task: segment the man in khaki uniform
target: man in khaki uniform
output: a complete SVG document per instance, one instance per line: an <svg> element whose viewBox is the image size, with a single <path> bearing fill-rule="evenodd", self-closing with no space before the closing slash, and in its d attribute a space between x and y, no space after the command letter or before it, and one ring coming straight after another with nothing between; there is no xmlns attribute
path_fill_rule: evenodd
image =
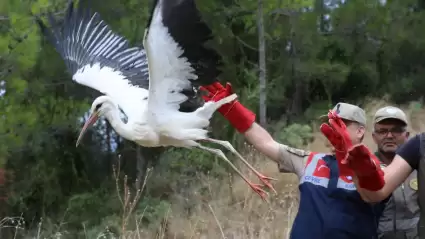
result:
<svg viewBox="0 0 425 239"><path fill-rule="evenodd" d="M380 239L414 239L418 238L417 228L417 224L419 220L419 209L417 195L417 172L413 171L403 184L396 189L387 203L379 224L378 233ZM381 162L381 167L384 168L391 163L396 153L397 148L408 140L409 136L407 129L408 121L404 112L396 107L388 106L380 109L375 113L374 120L373 138L377 146L377 151L375 154Z"/></svg>
<svg viewBox="0 0 425 239"><path fill-rule="evenodd" d="M330 154L309 152L305 150L292 148L275 141L268 132L255 122L255 114L246 108L237 100L223 106L218 110L229 122L234 128L244 135L247 140L259 151L277 163L281 172L295 173L300 180L299 188L300 192L300 203L298 212L293 225L290 239L327 239L331 238L346 239L377 239L377 225L378 219L373 206L363 201L357 192L352 177L340 174L335 156ZM338 103L333 110L342 118L347 126L348 134L353 143L361 143L365 132L366 118L365 112L357 106L345 103ZM201 89L208 91L208 95L203 97L207 101L217 101L232 94L232 90L229 83L225 89L219 82ZM379 208L384 208L378 203Z"/></svg>

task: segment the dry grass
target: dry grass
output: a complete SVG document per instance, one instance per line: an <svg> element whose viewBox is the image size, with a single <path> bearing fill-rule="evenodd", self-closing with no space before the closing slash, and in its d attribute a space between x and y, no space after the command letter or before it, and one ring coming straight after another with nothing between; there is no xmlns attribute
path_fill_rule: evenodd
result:
<svg viewBox="0 0 425 239"><path fill-rule="evenodd" d="M192 198L188 199L177 196L167 214L160 227L153 229L143 229L139 226L137 231L127 231L119 238L147 239L145 238L172 239L275 239L289 238L290 229L298 208L298 182L295 175L279 173L275 164L257 153L254 149L248 147L245 151L244 155L261 172L279 180L273 184L278 193L276 196L270 193L269 200L266 204L247 187L246 183L238 177L220 180L201 175L195 180L202 184L191 189ZM401 107L407 114L411 122L411 134L425 130L425 125L419 120L425 116L425 109L414 109L415 103ZM328 151L323 136L319 133L315 133L315 139L307 148L312 151L323 152ZM386 106L385 100L369 103L365 108L366 112L373 113L380 107ZM194 208L189 214L182 209L184 200L190 200ZM366 145L374 148L373 141L369 132L365 138ZM123 206L128 207L127 212L131 212L135 202L127 203L126 196L123 202ZM124 214L122 226L124 229L128 222L128 216ZM208 188L207 196L199 193L200 188ZM255 179L254 175L246 170L242 170L252 179ZM368 129L372 128L371 121L372 115L369 115L368 124ZM246 169L239 164L240 168ZM136 221L141 221L139 217Z"/></svg>
<svg viewBox="0 0 425 239"><path fill-rule="evenodd" d="M230 239L277 238L286 238L289 232L288 228L290 228L298 206L298 201L297 182L296 177L291 175L279 174L275 164L267 161L251 151L247 159L260 158L259 162L262 166L256 165L261 171L270 176L275 177L279 180L275 185L278 195L274 195L270 192L269 202L266 203L261 200L258 195L252 193L246 183L238 178L235 178L232 182L228 180L219 181L206 177L198 177L204 185L209 188L209 195L200 198L190 216L186 213L181 211L181 206L175 202L170 210L169 216L161 229L154 232L146 232L142 238L156 238L197 239L210 238L214 239L225 238ZM254 175L244 170L250 178L255 179ZM195 188L192 193L197 193Z"/></svg>

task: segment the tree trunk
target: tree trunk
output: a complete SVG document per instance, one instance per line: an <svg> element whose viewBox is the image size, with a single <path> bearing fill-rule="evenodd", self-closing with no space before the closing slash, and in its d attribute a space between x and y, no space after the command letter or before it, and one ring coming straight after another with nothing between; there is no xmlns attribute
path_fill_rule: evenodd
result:
<svg viewBox="0 0 425 239"><path fill-rule="evenodd" d="M106 129L106 140L108 155L106 158L107 162L106 164L107 166L107 174L110 175L111 175L111 170L112 164L111 155L112 151L111 144L111 127L108 121L107 120L103 120L105 121Z"/></svg>
<svg viewBox="0 0 425 239"><path fill-rule="evenodd" d="M304 98L305 88L305 83L303 79L297 75L297 69L296 65L298 64L299 60L297 55L296 40L294 38L295 34L295 30L293 26L294 17L298 16L289 15L291 33L290 42L290 51L291 73L291 80L295 83L294 91L292 97L292 103L290 109L289 121L291 121L302 113L302 103Z"/></svg>
<svg viewBox="0 0 425 239"><path fill-rule="evenodd" d="M137 162L137 175L136 179L137 179L136 185L136 189L141 189L145 181L147 175L147 171L149 167L150 167L154 168L155 166L158 162L162 153L164 152L165 148L163 147L158 147L154 148L137 146L136 150Z"/></svg>
<svg viewBox="0 0 425 239"><path fill-rule="evenodd" d="M266 101L267 97L266 90L266 55L265 36L264 32L263 9L263 0L258 0L258 9L257 22L259 46L259 90L260 88L259 97L259 112L260 124L265 128L267 121L266 123L267 118L266 114L267 106Z"/></svg>
<svg viewBox="0 0 425 239"><path fill-rule="evenodd" d="M292 114L295 118L299 116L303 113L303 103L305 91L305 84L304 80L300 78L294 77L295 83L295 89L292 98L293 99L292 102L291 112Z"/></svg>
<svg viewBox="0 0 425 239"><path fill-rule="evenodd" d="M136 146L137 164L137 172L136 185L136 190L137 190L141 189L142 185L143 185L147 170L148 166L148 159L147 159L142 155L141 148L140 146Z"/></svg>

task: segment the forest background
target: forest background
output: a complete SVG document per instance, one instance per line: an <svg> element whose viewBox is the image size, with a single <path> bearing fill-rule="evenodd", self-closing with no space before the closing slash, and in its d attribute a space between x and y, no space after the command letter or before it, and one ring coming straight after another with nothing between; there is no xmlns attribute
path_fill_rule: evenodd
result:
<svg viewBox="0 0 425 239"><path fill-rule="evenodd" d="M49 10L57 17L63 17L67 0L6 0L0 2L0 166L5 177L0 177L0 233L3 238L111 238L118 235L123 238L287 238L298 204L297 179L292 175L279 173L276 166L245 143L244 139L217 113L211 124L211 133L215 138L229 140L262 172L279 179L275 184L278 194L270 194L269 203L265 203L219 159L198 150L168 148L150 149L142 148L117 136L104 119L86 136L81 146L75 147L76 138L92 101L99 94L72 81L59 54L42 38L34 20L35 15L44 17ZM224 57L225 64L221 82L231 82L242 103L258 114L257 120L279 141L294 147L325 151L324 141L317 132L317 116L323 114L337 102L343 101L363 106L370 116L378 107L390 104L402 107L410 117L412 132L424 131L425 126L421 121L425 115L423 104L425 66L425 1L417 0L328 0L198 0L198 5L205 19L214 31L216 47ZM111 27L134 45L140 46L151 2L146 0L93 0L92 6ZM369 132L366 143L373 147Z"/></svg>

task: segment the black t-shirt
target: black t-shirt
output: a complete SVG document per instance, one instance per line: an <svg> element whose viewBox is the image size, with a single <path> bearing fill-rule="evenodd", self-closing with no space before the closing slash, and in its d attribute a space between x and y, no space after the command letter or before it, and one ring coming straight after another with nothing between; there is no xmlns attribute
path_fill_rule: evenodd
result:
<svg viewBox="0 0 425 239"><path fill-rule="evenodd" d="M411 138L405 143L397 149L396 154L398 155L408 162L408 164L413 168L411 169L417 170L419 166L420 158L421 160L420 147L420 134L419 134L412 138Z"/></svg>

